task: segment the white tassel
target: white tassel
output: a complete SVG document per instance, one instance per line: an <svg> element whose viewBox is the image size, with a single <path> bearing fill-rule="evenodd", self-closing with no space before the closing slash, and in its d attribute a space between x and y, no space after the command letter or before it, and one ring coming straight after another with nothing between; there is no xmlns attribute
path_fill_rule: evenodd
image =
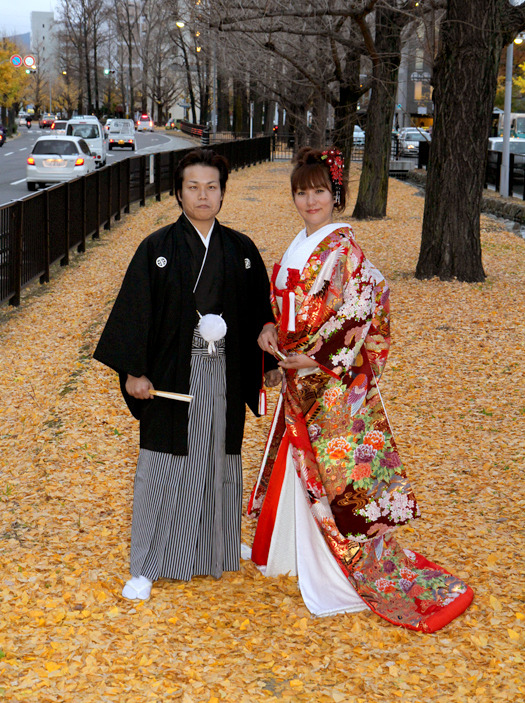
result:
<svg viewBox="0 0 525 703"><path fill-rule="evenodd" d="M289 308L288 331L290 332L295 332L295 292L288 292L289 300Z"/></svg>
<svg viewBox="0 0 525 703"><path fill-rule="evenodd" d="M265 389L261 389L259 393L259 397L258 412L260 416L262 416L266 415L267 411L267 400L266 391Z"/></svg>
<svg viewBox="0 0 525 703"><path fill-rule="evenodd" d="M227 331L227 326L222 316L214 314L207 314L203 316L198 313L200 318L198 326L200 334L207 343L208 341L208 352L210 355L216 352L215 342L224 338Z"/></svg>

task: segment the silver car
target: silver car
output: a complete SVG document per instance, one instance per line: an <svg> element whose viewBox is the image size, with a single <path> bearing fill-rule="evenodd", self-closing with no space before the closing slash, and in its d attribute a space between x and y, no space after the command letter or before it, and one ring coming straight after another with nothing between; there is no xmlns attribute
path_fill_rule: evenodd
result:
<svg viewBox="0 0 525 703"><path fill-rule="evenodd" d="M154 123L148 114L142 114L137 122L137 131L149 131L154 132Z"/></svg>
<svg viewBox="0 0 525 703"><path fill-rule="evenodd" d="M73 136L52 135L41 137L35 142L31 154L27 159L26 174L28 191L35 191L37 186L43 187L47 184L61 183L87 174L96 170L95 161L85 140Z"/></svg>
<svg viewBox="0 0 525 703"><path fill-rule="evenodd" d="M135 131L133 123L131 120L121 119L112 120L108 134L108 148L111 150L116 147L123 148L130 148L134 152L136 148L135 141Z"/></svg>
<svg viewBox="0 0 525 703"><path fill-rule="evenodd" d="M400 148L400 154L403 156L408 156L412 155L415 156L419 154L419 144L422 142L426 142L430 143L431 139L431 135L427 132L415 128L413 129L406 129L401 132L399 136Z"/></svg>

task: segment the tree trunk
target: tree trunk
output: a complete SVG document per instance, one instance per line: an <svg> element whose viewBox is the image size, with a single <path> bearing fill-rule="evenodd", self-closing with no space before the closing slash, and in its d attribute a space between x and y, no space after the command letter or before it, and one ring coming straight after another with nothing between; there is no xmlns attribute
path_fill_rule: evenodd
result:
<svg viewBox="0 0 525 703"><path fill-rule="evenodd" d="M374 80L368 109L365 148L357 202L352 216L358 219L375 218L383 218L386 213L390 156L391 150L391 136L395 106L398 72L400 58L402 25L407 19L394 10L387 8L377 8L376 13L375 47L379 59L374 64L373 76Z"/></svg>
<svg viewBox="0 0 525 703"><path fill-rule="evenodd" d="M327 104L324 98L318 94L316 94L313 99L312 114L312 122L310 144L313 148L322 149L326 147L326 133L327 111Z"/></svg>
<svg viewBox="0 0 525 703"><path fill-rule="evenodd" d="M499 24L498 2L491 0L449 0L446 18L442 24L440 49L435 65L433 78L435 111L433 133L427 177L421 248L415 276L420 279L436 276L443 280L482 281L485 277L482 262L480 235L480 216L487 150L499 62L504 43Z"/></svg>
<svg viewBox="0 0 525 703"><path fill-rule="evenodd" d="M217 132L229 131L230 127L229 112L228 78L218 69L217 82Z"/></svg>
<svg viewBox="0 0 525 703"><path fill-rule="evenodd" d="M129 113L127 116L134 120L135 120L135 111L134 106L135 98L133 78L133 36L129 18L129 11L128 14L127 41L126 43L128 55L128 71L129 93Z"/></svg>
<svg viewBox="0 0 525 703"><path fill-rule="evenodd" d="M357 107L360 95L357 95L354 90L347 86L341 85L340 89L339 102L334 109L334 124L333 145L341 149L343 153L345 161L345 165L348 169L350 162L353 145L353 129L357 119Z"/></svg>
<svg viewBox="0 0 525 703"><path fill-rule="evenodd" d="M234 78L233 86L234 94L234 107L233 130L235 134L247 133L249 126L248 101L247 90L245 82Z"/></svg>
<svg viewBox="0 0 525 703"><path fill-rule="evenodd" d="M353 145L353 129L357 119L357 109L358 103L363 94L363 90L360 85L361 53L358 49L348 49L345 54L344 71L342 65L337 74L340 86L338 103L331 102L334 109L334 126L332 140L332 144L340 148L344 155L346 169L349 167Z"/></svg>
<svg viewBox="0 0 525 703"><path fill-rule="evenodd" d="M98 37L96 27L93 32L93 52L94 74L94 82L95 102L96 112L97 116L100 116L100 100L99 91L98 68Z"/></svg>
<svg viewBox="0 0 525 703"><path fill-rule="evenodd" d="M87 95L88 109L88 114L92 114L91 113L93 109L93 104L91 82L91 67L89 57L88 38L87 29L87 25L85 25L83 34L84 46L84 63L86 82Z"/></svg>

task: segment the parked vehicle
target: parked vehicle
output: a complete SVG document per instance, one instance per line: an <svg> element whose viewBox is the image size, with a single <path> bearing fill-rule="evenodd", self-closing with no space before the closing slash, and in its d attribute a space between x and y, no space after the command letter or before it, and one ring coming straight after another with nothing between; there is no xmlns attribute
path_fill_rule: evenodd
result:
<svg viewBox="0 0 525 703"><path fill-rule="evenodd" d="M42 129L51 127L51 126L56 119L56 115L49 113L45 113L40 117L39 122L39 127Z"/></svg>
<svg viewBox="0 0 525 703"><path fill-rule="evenodd" d="M510 118L510 136L517 138L525 138L525 113L513 113L511 112L509 116ZM505 113L500 113L498 119L498 136L503 137Z"/></svg>
<svg viewBox="0 0 525 703"><path fill-rule="evenodd" d="M132 152L136 150L134 123L130 120L122 120L116 119L112 121L108 135L108 147L110 151L115 147L126 148L131 148Z"/></svg>
<svg viewBox="0 0 525 703"><path fill-rule="evenodd" d="M431 141L431 135L427 132L414 128L402 130L399 135L400 153L403 156L415 156L419 154L419 144L424 141L429 142Z"/></svg>
<svg viewBox="0 0 525 703"><path fill-rule="evenodd" d="M5 127L4 127L2 123L0 123L0 148L4 144L7 138L7 131Z"/></svg>
<svg viewBox="0 0 525 703"><path fill-rule="evenodd" d="M149 131L154 132L154 123L148 114L142 114L137 123L137 131Z"/></svg>
<svg viewBox="0 0 525 703"><path fill-rule="evenodd" d="M31 154L27 159L26 174L28 191L35 191L37 186L43 187L47 184L60 183L86 174L95 170L95 161L85 140L75 136L51 135L38 138L33 147Z"/></svg>
<svg viewBox="0 0 525 703"><path fill-rule="evenodd" d="M66 134L66 130L67 120L55 120L51 126L51 130L52 130L54 134Z"/></svg>
<svg viewBox="0 0 525 703"><path fill-rule="evenodd" d="M510 153L517 154L525 154L525 139L519 138L512 138L512 136L509 140L509 149ZM503 137L494 137L489 139L489 150L498 151L502 152L503 148Z"/></svg>
<svg viewBox="0 0 525 703"><path fill-rule="evenodd" d="M66 129L66 135L80 137L86 141L98 167L105 165L107 158L107 135L99 121L95 116L79 116L73 118L67 122Z"/></svg>

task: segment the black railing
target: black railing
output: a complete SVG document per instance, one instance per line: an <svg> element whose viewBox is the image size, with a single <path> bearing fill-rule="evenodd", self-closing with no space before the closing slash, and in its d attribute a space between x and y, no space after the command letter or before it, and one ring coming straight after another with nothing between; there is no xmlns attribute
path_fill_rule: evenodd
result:
<svg viewBox="0 0 525 703"><path fill-rule="evenodd" d="M297 148L295 136L293 133L285 133L279 132L272 135L272 142L273 160L291 160L296 152ZM351 162L362 162L364 151L364 139L356 139L352 147L351 158ZM403 156L401 152L400 143L396 135L392 135L391 146L391 159L405 158L413 158L418 159L418 155L408 156ZM331 143L331 135L327 134L326 141L327 145Z"/></svg>
<svg viewBox="0 0 525 703"><path fill-rule="evenodd" d="M7 301L15 306L19 304L22 289L37 278L43 283L49 281L51 264L68 265L70 252L74 247L80 252L85 251L87 238L99 238L101 228L110 229L112 221L120 219L122 212L129 212L130 205L135 202L145 205L147 197L155 196L159 201L163 192L174 196L174 173L176 164L190 149L130 157L114 163L85 176L44 190L10 204L0 206L0 303ZM243 140L214 145L214 150L226 156L233 170L271 159L271 136L248 140Z"/></svg>
<svg viewBox="0 0 525 703"><path fill-rule="evenodd" d="M525 155L509 153L508 193L509 197L519 197L525 201ZM488 154L485 176L485 188L492 186L497 192L500 188L502 161L502 152L490 150Z"/></svg>

